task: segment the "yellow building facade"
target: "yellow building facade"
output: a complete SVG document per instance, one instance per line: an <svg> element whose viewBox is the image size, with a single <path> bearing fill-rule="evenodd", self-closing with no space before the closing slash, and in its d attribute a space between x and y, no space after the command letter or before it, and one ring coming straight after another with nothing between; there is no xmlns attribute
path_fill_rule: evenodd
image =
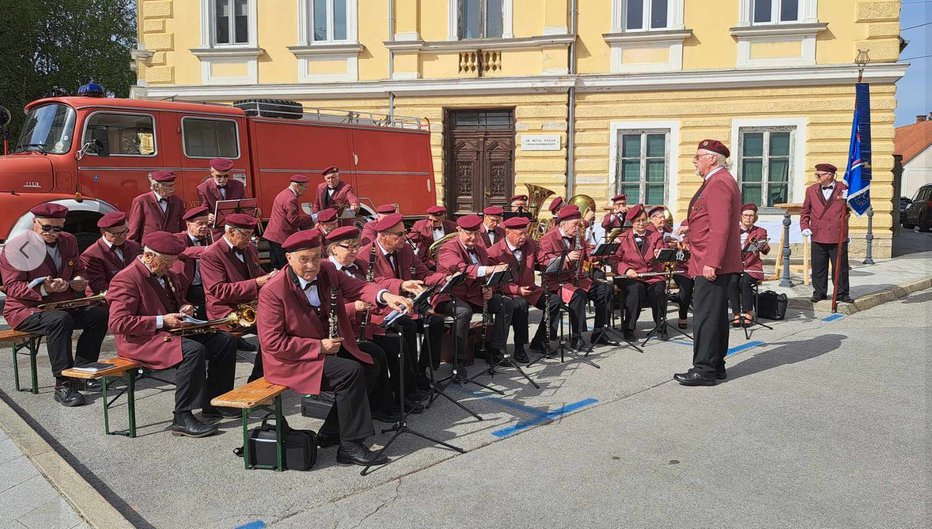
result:
<svg viewBox="0 0 932 529"><path fill-rule="evenodd" d="M851 0L138 0L139 48L134 55L138 78L133 97L224 102L250 98L291 99L307 106L422 117L430 120L438 199L459 213L498 202L534 183L564 196L586 193L602 208L615 193L626 192L632 201L666 205L680 221L700 181L691 164L697 142L707 137L722 140L732 149L731 166L746 200L761 204L762 218L777 222L781 218L773 203L802 201L805 187L814 182L813 165L824 161L845 167L858 71L854 61L859 49L870 49L863 81L871 83L875 255L889 256L894 204L892 167L895 84L907 67L899 61L899 1ZM867 218L852 220L854 252L862 242Z"/></svg>

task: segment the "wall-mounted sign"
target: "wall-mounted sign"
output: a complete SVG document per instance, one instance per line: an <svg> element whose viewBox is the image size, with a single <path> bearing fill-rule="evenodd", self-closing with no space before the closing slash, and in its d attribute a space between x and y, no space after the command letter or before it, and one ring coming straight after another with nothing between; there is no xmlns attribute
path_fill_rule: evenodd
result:
<svg viewBox="0 0 932 529"><path fill-rule="evenodd" d="M521 149L525 151L557 151L561 149L561 136L557 134L533 134L535 135L524 134L521 138Z"/></svg>

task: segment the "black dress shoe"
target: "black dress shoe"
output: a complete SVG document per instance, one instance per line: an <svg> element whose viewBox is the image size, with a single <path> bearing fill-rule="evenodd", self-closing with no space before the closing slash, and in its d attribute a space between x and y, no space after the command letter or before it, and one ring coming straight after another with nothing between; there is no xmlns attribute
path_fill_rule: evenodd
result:
<svg viewBox="0 0 932 529"><path fill-rule="evenodd" d="M530 360L523 348L519 349L516 348L514 353L513 358L516 363L528 363Z"/></svg>
<svg viewBox="0 0 932 529"><path fill-rule="evenodd" d="M664 341L668 341L669 339L669 334L667 329L666 326L662 326L659 332L659 338Z"/></svg>
<svg viewBox="0 0 932 529"><path fill-rule="evenodd" d="M727 373L723 370L721 371L717 371L716 374L716 380L726 380L727 378Z"/></svg>
<svg viewBox="0 0 932 529"><path fill-rule="evenodd" d="M190 411L174 412L174 420L171 426L172 435L199 438L209 436L217 431L217 426L206 424L200 421Z"/></svg>
<svg viewBox="0 0 932 529"><path fill-rule="evenodd" d="M318 446L322 448L326 448L339 445L340 443L339 435L335 434L331 434L324 432L319 432L316 438Z"/></svg>
<svg viewBox="0 0 932 529"><path fill-rule="evenodd" d="M697 372L691 370L685 373L676 373L673 378L682 385L687 386L712 386L716 385L716 380L714 379L707 378Z"/></svg>
<svg viewBox="0 0 932 529"><path fill-rule="evenodd" d="M596 329L592 334L590 339L592 344L604 345L611 346L616 346L620 345L620 343L610 338L607 332L603 329Z"/></svg>
<svg viewBox="0 0 932 529"><path fill-rule="evenodd" d="M66 382L55 387L54 394L54 400L66 407L72 407L81 406L86 403L84 396L79 393L70 383Z"/></svg>
<svg viewBox="0 0 932 529"><path fill-rule="evenodd" d="M847 296L841 296L836 298L837 302L853 304L855 300L849 296L845 295Z"/></svg>
<svg viewBox="0 0 932 529"><path fill-rule="evenodd" d="M202 408L202 413L201 413L203 420L212 421L220 420L226 417L226 418L241 417L241 410L233 408L221 407L207 406Z"/></svg>
<svg viewBox="0 0 932 529"><path fill-rule="evenodd" d="M388 410L372 410L371 414L373 419L381 422L388 423L394 423L401 420L403 416L401 412L394 409Z"/></svg>
<svg viewBox="0 0 932 529"><path fill-rule="evenodd" d="M237 344L237 348L239 351L250 352L257 352L258 350L257 346L253 344L245 339L239 336Z"/></svg>
<svg viewBox="0 0 932 529"><path fill-rule="evenodd" d="M404 411L407 413L416 414L420 414L424 412L424 406L419 402L412 400L408 398L404 398Z"/></svg>
<svg viewBox="0 0 932 529"><path fill-rule="evenodd" d="M415 402L420 402L430 397L430 391L423 391L419 389L416 389L406 394L405 398L411 400Z"/></svg>
<svg viewBox="0 0 932 529"><path fill-rule="evenodd" d="M371 450L365 447L361 442L355 441L341 441L337 453L337 462L343 464L353 464L362 466L377 465L388 463L388 459L383 453L380 457L376 458L377 452Z"/></svg>
<svg viewBox="0 0 932 529"><path fill-rule="evenodd" d="M422 374L417 374L416 384L418 389L425 392L429 392L431 386L431 382L429 376Z"/></svg>
<svg viewBox="0 0 932 529"><path fill-rule="evenodd" d="M623 332L623 339L626 341L631 342L636 341L636 337L634 332L630 330L626 329Z"/></svg>
<svg viewBox="0 0 932 529"><path fill-rule="evenodd" d="M811 302L816 303L818 302L826 299L826 295L822 294L813 294L811 298Z"/></svg>
<svg viewBox="0 0 932 529"><path fill-rule="evenodd" d="M578 334L575 334L570 337L569 344L571 349L579 349L587 347L589 345L582 336Z"/></svg>

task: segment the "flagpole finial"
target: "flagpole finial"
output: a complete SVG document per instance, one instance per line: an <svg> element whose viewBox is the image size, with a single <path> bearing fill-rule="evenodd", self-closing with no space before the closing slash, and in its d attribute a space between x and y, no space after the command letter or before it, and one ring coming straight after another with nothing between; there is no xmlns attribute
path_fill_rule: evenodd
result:
<svg viewBox="0 0 932 529"><path fill-rule="evenodd" d="M862 80L864 70L866 65L870 62L869 53L870 49L862 49L858 48L858 53L854 61L858 68L858 77L857 81L859 84Z"/></svg>

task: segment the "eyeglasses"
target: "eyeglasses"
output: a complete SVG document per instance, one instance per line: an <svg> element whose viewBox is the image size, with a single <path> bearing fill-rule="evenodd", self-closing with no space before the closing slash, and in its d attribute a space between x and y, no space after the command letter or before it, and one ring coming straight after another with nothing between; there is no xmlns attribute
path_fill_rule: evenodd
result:
<svg viewBox="0 0 932 529"><path fill-rule="evenodd" d="M63 231L63 227L61 226L48 225L44 224L40 224L42 231L47 233L49 232L53 232L58 233Z"/></svg>
<svg viewBox="0 0 932 529"><path fill-rule="evenodd" d="M386 235L390 235L396 237L401 237L405 235L405 231L393 231L395 232L389 231L384 231L386 232L381 232Z"/></svg>
<svg viewBox="0 0 932 529"><path fill-rule="evenodd" d="M254 230L246 230L237 228L233 228L233 230L247 237L252 237L254 234Z"/></svg>
<svg viewBox="0 0 932 529"><path fill-rule="evenodd" d="M116 231L111 231L109 230L106 232L114 237L119 237L127 235L129 230L127 229L122 229L124 230Z"/></svg>
<svg viewBox="0 0 932 529"><path fill-rule="evenodd" d="M646 223L650 220L649 219L645 217L646 218L638 218L633 220L632 223Z"/></svg>
<svg viewBox="0 0 932 529"><path fill-rule="evenodd" d="M349 251L351 251L358 250L360 246L358 243L352 243L350 244L340 244L336 245L338 246Z"/></svg>

